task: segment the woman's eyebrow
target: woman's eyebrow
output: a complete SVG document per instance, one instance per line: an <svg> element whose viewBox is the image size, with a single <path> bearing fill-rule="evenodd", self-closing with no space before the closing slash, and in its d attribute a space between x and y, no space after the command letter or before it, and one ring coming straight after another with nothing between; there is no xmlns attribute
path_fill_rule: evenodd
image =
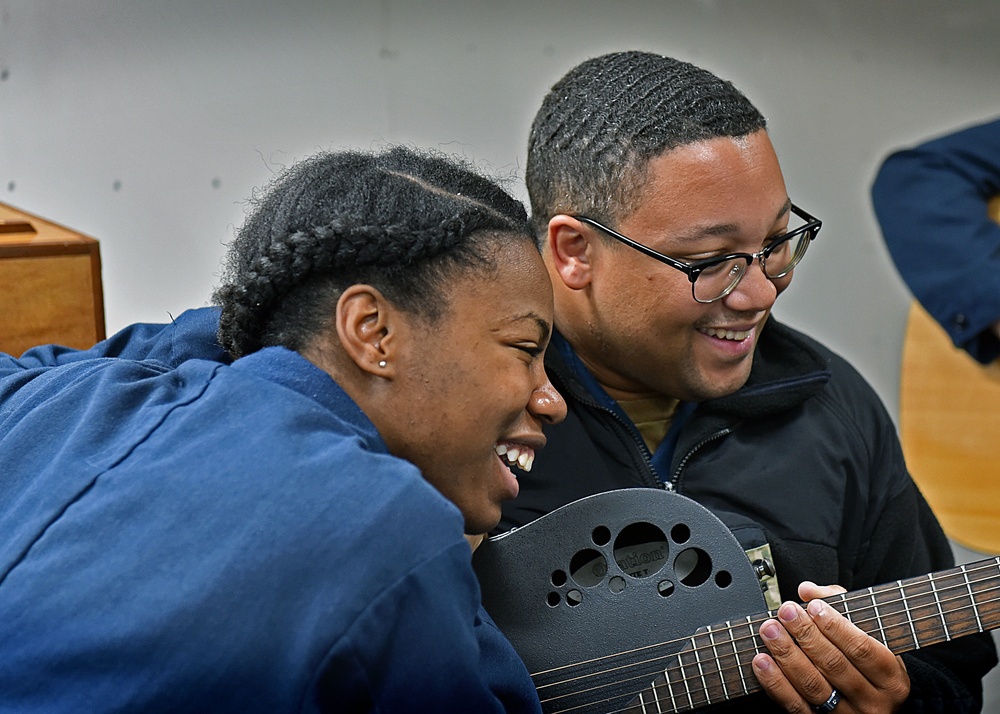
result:
<svg viewBox="0 0 1000 714"><path fill-rule="evenodd" d="M524 313L512 316L506 322L510 324L526 321L535 323L540 333L539 342L546 342L550 337L552 330L550 322L534 311L529 311Z"/></svg>

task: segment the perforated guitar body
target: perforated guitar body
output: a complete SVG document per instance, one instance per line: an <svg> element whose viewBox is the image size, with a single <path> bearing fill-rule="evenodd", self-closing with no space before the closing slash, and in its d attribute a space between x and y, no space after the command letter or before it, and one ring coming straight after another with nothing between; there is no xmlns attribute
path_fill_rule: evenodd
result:
<svg viewBox="0 0 1000 714"><path fill-rule="evenodd" d="M480 579L486 609L513 644L531 672L546 712L608 712L620 710L663 671L699 626L766 611L759 581L741 546L722 522L694 501L674 493L652 489L629 489L599 494L571 503L525 526L484 542L475 553L474 566Z"/></svg>

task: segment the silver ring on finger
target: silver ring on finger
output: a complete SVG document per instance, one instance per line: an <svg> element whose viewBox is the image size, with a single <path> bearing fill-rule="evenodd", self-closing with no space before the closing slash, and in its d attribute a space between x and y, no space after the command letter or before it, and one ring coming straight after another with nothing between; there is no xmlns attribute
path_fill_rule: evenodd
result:
<svg viewBox="0 0 1000 714"><path fill-rule="evenodd" d="M817 705L812 705L812 710L818 714L824 714L829 712L833 712L839 703L841 696L839 692L836 688L833 688L831 693L825 702Z"/></svg>

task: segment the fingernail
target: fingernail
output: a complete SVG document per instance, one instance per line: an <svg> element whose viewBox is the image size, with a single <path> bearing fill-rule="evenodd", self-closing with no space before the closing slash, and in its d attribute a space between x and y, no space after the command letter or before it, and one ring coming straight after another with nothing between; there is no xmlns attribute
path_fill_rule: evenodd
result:
<svg viewBox="0 0 1000 714"><path fill-rule="evenodd" d="M822 600L817 599L811 601L808 605L808 611L812 616L821 617L828 613L828 605Z"/></svg>
<svg viewBox="0 0 1000 714"><path fill-rule="evenodd" d="M771 662L769 658L764 656L758 656L753 659L753 665L761 671L766 672L771 669Z"/></svg>
<svg viewBox="0 0 1000 714"><path fill-rule="evenodd" d="M792 603L785 603L778 609L778 615L781 620L785 622L793 622L797 617L797 609Z"/></svg>
<svg viewBox="0 0 1000 714"><path fill-rule="evenodd" d="M781 629L777 623L772 622L768 622L761 628L761 633L764 638L770 640L776 639L779 635Z"/></svg>

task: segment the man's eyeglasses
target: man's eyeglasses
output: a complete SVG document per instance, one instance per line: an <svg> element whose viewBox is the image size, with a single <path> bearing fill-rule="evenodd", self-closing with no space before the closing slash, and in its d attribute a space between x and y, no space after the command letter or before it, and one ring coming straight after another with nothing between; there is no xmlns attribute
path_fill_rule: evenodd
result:
<svg viewBox="0 0 1000 714"><path fill-rule="evenodd" d="M686 274L691 282L693 298L700 303L712 303L726 296L734 290L754 260L758 260L765 275L772 280L783 278L799 263L822 226L822 222L792 204L790 212L806 222L802 226L776 237L758 253L736 253L685 263L660 253L611 229L595 220L583 215L574 216L579 220L597 228L615 239Z"/></svg>

